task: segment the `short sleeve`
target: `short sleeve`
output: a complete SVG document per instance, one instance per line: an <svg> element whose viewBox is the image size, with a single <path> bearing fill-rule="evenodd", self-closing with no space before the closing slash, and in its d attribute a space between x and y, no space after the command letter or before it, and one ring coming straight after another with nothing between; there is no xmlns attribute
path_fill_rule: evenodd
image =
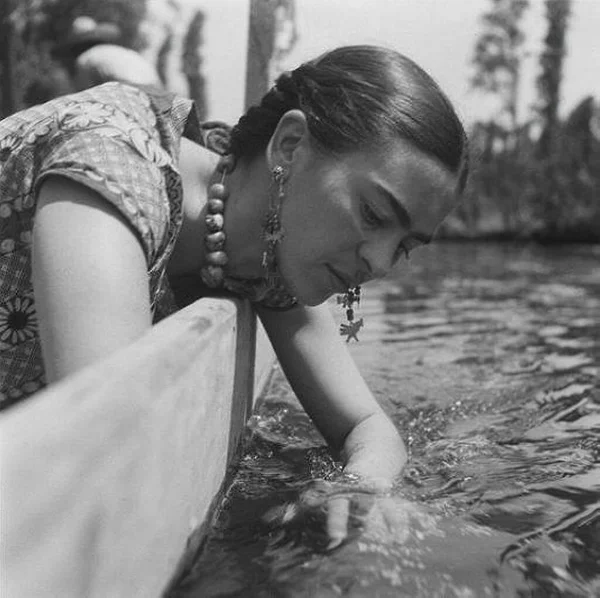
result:
<svg viewBox="0 0 600 598"><path fill-rule="evenodd" d="M35 183L36 193L42 181L51 175L64 176L93 190L113 205L125 218L139 237L145 253L148 265L152 266L166 240L170 219L169 199L165 189L164 174L161 164L165 160L159 155L157 160L144 154L151 150L152 145L147 143L141 152L134 142L114 135L108 135L88 130L71 135L53 143L51 149L41 163Z"/></svg>

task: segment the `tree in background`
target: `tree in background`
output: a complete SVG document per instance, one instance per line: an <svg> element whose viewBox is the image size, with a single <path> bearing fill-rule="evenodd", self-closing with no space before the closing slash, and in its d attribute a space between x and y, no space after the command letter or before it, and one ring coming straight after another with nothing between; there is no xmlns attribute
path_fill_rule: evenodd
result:
<svg viewBox="0 0 600 598"><path fill-rule="evenodd" d="M73 21L80 16L88 16L99 22L110 22L118 25L122 33L122 44L138 51L140 44L138 30L145 13L145 0L54 0L2 0L1 21L4 47L1 54L2 100L2 117L28 106L70 91L68 78L62 66L51 57L51 52L57 40L65 40L69 34Z"/></svg>
<svg viewBox="0 0 600 598"><path fill-rule="evenodd" d="M542 130L538 144L539 157L543 159L549 158L554 151L559 133L559 126L558 109L560 98L560 91L563 73L563 64L566 51L566 34L571 7L571 0L546 0L547 33L544 39L544 46L540 58L541 71L537 79L538 101L536 109L541 120Z"/></svg>
<svg viewBox="0 0 600 598"><path fill-rule="evenodd" d="M518 98L521 62L523 57L523 44L525 37L521 28L522 17L529 4L529 0L491 0L492 6L482 17L483 31L477 40L472 63L475 70L471 83L473 89L492 94L500 100L500 116L507 116L509 130L516 131L518 116Z"/></svg>
<svg viewBox="0 0 600 598"><path fill-rule="evenodd" d="M169 60L173 45L173 39L174 37L173 32L168 32L158 51L156 62L157 71L162 82L166 86L168 85L169 75Z"/></svg>
<svg viewBox="0 0 600 598"><path fill-rule="evenodd" d="M495 97L501 106L499 112L487 122L476 122L471 133L472 145L480 151L478 165L474 169L467 200L457 214L472 235L536 238L548 241L600 241L600 140L594 133L594 119L599 119L600 109L593 97L583 98L567 118L561 119L558 111L572 0L544 0L546 31L539 57L540 70L536 81L537 99L532 116L525 122L518 118L517 107L520 66L525 38L520 28L520 22L528 3L520 0L491 0L491 9L482 17L483 31L476 43L473 64L476 72L471 81L472 87ZM454 230L461 231L460 221Z"/></svg>
<svg viewBox="0 0 600 598"><path fill-rule="evenodd" d="M202 11L197 11L192 18L183 42L182 67L182 71L187 78L190 98L194 100L200 120L206 119L206 98L205 81L202 71L202 59L200 53L200 49L202 45L203 39L202 33L205 17Z"/></svg>
<svg viewBox="0 0 600 598"><path fill-rule="evenodd" d="M39 40L53 43L57 41L66 39L71 31L73 21L79 16L89 16L99 23L104 22L117 24L121 31L121 45L136 50L141 50L141 40L138 34L140 24L146 13L146 0L95 0L26 0L19 2L16 11L20 20L26 23L25 29L31 40Z"/></svg>
<svg viewBox="0 0 600 598"><path fill-rule="evenodd" d="M293 47L297 39L297 34L295 16L295 0L250 0L250 17L245 102L247 107L259 102L262 97L273 83L274 78L278 75L283 60Z"/></svg>
<svg viewBox="0 0 600 598"><path fill-rule="evenodd" d="M523 16L529 5L529 0L490 0L492 6L481 16L482 32L476 41L472 63L474 73L470 81L472 89L492 97L498 101L499 108L495 117L487 123L477 123L474 129L473 144L481 153L481 167L475 175L477 191L463 204L462 215L471 227L482 216L481 197L487 198L501 215L503 229L514 229L517 225L517 216L521 209L519 194L510 192L514 181L522 178L522 169L512 158L512 152L515 146L522 141L522 132L519 128L518 117L518 106L521 65L524 54L525 37L521 25Z"/></svg>
<svg viewBox="0 0 600 598"><path fill-rule="evenodd" d="M532 198L538 220L541 224L538 234L544 238L581 240L594 239L600 240L600 207L597 200L600 195L600 167L598 155L598 144L592 133L592 122L594 115L594 101L592 97L584 98L563 123L559 117L559 108L568 28L571 11L571 0L546 0L545 9L547 28L540 57L540 71L536 84L539 98L535 107L541 130L536 146L538 184Z"/></svg>

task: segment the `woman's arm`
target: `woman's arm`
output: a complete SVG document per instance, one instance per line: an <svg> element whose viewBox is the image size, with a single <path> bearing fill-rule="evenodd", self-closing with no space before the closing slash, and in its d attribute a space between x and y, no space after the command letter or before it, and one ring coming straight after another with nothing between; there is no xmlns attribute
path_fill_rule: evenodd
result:
<svg viewBox="0 0 600 598"><path fill-rule="evenodd" d="M48 381L55 381L110 354L141 336L151 325L150 307L146 260L141 244L133 230L115 208L93 191L64 177L49 177L40 187L33 236L32 276L43 355Z"/></svg>
<svg viewBox="0 0 600 598"><path fill-rule="evenodd" d="M395 427L378 404L359 372L346 346L342 341L328 306L323 305L316 307L301 307L283 313L259 308L259 314L277 354L285 374L305 409L332 448L339 450L345 463L345 471L385 485L390 483L406 463L406 452L402 441Z"/></svg>

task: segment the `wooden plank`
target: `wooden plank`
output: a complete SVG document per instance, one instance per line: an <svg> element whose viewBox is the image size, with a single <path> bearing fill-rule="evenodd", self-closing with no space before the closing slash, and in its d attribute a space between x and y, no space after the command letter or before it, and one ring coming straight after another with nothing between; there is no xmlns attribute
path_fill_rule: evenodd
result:
<svg viewBox="0 0 600 598"><path fill-rule="evenodd" d="M263 96L267 91L270 85L269 76L269 65L272 57L274 46L275 20L275 10L279 0L250 0L250 9L246 74L245 93L245 103L246 109L259 103Z"/></svg>
<svg viewBox="0 0 600 598"><path fill-rule="evenodd" d="M260 389L261 380L254 381L256 319L248 303L229 299L201 299L152 328L143 338L104 361L40 393L0 417L2 505L2 596L24 598L55 595L63 598L158 597L176 569L191 531L205 520L225 478L227 467L234 457L242 429L251 408L253 391ZM262 384L274 355L263 337L259 344ZM191 539L196 544L202 540L197 532Z"/></svg>

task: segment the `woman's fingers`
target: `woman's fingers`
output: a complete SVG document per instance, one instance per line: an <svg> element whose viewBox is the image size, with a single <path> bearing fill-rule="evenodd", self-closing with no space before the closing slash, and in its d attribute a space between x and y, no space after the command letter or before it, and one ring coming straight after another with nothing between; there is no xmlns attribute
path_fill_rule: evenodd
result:
<svg viewBox="0 0 600 598"><path fill-rule="evenodd" d="M344 497L333 497L328 500L327 521L326 527L328 536L330 541L327 547L328 551L337 548L347 538L348 532L348 523L350 511L350 497L342 496Z"/></svg>

